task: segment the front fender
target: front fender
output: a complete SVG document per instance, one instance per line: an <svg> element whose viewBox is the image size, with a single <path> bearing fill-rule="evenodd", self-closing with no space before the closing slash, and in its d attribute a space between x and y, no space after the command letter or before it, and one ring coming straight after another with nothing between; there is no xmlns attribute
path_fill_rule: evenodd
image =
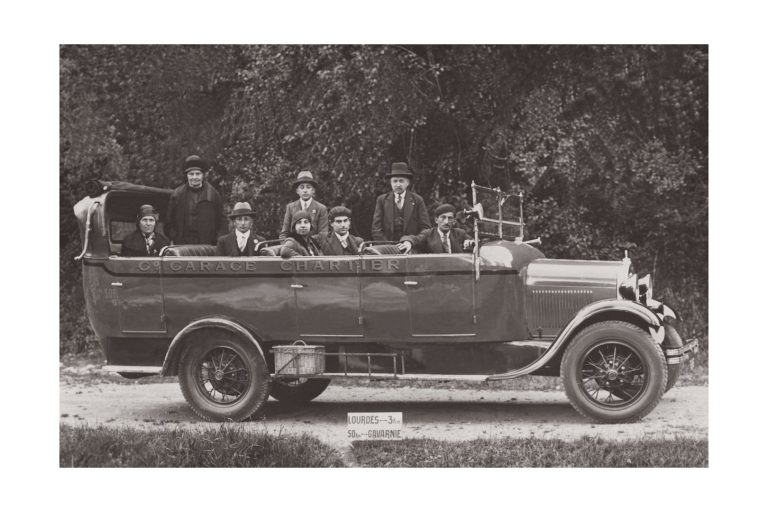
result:
<svg viewBox="0 0 768 512"><path fill-rule="evenodd" d="M665 336L663 321L654 311L639 303L623 299L606 299L589 304L580 310L568 323L557 336L554 342L540 358L525 367L502 374L489 376L487 380L492 381L513 378L529 374L543 367L555 357L575 333L598 317L609 316L616 317L617 315L625 317L629 316L646 326L650 334L656 343L661 344Z"/></svg>
<svg viewBox="0 0 768 512"><path fill-rule="evenodd" d="M173 360L177 349L182 345L182 342L186 336L195 331L206 328L221 328L242 336L250 342L257 350L266 364L266 359L262 350L258 342L248 330L240 324L233 320L227 318L217 317L201 318L193 322L184 327L173 339L166 353L161 371L161 375L165 376L169 374L170 364Z"/></svg>

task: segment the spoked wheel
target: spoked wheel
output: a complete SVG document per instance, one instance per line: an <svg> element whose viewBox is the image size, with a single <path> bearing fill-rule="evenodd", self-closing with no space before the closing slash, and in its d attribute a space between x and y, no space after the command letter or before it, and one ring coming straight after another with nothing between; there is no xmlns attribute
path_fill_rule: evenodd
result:
<svg viewBox="0 0 768 512"><path fill-rule="evenodd" d="M664 392L667 379L667 368L661 348L641 329L629 323L617 321L609 321L592 325L577 335L568 348L561 363L561 371L566 392L574 408L587 417L602 422L629 422L638 420L654 409Z"/></svg>
<svg viewBox="0 0 768 512"><path fill-rule="evenodd" d="M275 380L272 385L271 390L271 396L280 401L297 404L308 402L320 395L326 389L330 383L330 379L309 379L299 378L301 379L279 380Z"/></svg>
<svg viewBox="0 0 768 512"><path fill-rule="evenodd" d="M248 342L242 340L227 332L215 332L208 338L194 342L183 354L180 362L179 377L180 385L185 398L194 412L204 419L214 421L232 420L241 421L256 413L266 400L269 393L269 376L265 362L256 349Z"/></svg>

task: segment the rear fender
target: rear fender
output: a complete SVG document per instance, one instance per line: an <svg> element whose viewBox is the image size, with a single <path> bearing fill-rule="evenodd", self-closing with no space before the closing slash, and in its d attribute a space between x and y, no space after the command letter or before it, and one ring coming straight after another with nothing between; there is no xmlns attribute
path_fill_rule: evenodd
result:
<svg viewBox="0 0 768 512"><path fill-rule="evenodd" d="M180 331L172 340L165 357L161 371L161 375L165 376L170 375L175 375L175 367L171 365L175 361L189 335L202 329L213 328L226 330L241 336L255 347L266 365L267 363L263 351L255 337L244 327L240 324L230 319L218 317L211 317L197 320L189 324Z"/></svg>

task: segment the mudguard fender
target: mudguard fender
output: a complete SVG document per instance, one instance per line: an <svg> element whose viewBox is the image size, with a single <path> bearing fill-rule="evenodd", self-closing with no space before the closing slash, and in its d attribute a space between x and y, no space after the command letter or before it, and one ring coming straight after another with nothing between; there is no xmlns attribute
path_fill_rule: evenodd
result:
<svg viewBox="0 0 768 512"><path fill-rule="evenodd" d="M539 359L522 368L501 374L489 376L487 380L491 381L508 379L526 375L543 367L559 353L561 349L582 326L589 324L591 319L604 314L611 314L632 315L647 327L649 333L657 344L661 344L665 336L663 321L654 311L639 303L623 299L606 299L589 304L580 310L561 331L553 343Z"/></svg>
<svg viewBox="0 0 768 512"><path fill-rule="evenodd" d="M176 351L186 336L195 331L205 328L221 328L242 336L254 346L266 364L266 359L262 350L258 342L248 330L240 324L228 318L216 317L209 317L196 320L183 328L173 339L166 353L161 371L161 375L168 375L169 368Z"/></svg>

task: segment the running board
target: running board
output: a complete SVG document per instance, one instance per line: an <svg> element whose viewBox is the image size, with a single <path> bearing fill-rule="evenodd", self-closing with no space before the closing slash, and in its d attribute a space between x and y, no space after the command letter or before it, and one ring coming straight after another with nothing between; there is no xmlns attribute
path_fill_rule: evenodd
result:
<svg viewBox="0 0 768 512"><path fill-rule="evenodd" d="M442 374L402 374L394 375L391 373L323 373L311 376L303 375L299 378L315 379L343 377L358 378L363 378L379 380L422 380L445 381L471 381L480 382L488 380L489 375L464 375ZM296 377L289 374L283 374L279 375L272 374L271 377L276 380L287 379L295 379Z"/></svg>
<svg viewBox="0 0 768 512"><path fill-rule="evenodd" d="M120 366L110 365L108 366L103 366L101 370L112 372L131 373L152 375L155 374L160 374L162 370L162 366Z"/></svg>

